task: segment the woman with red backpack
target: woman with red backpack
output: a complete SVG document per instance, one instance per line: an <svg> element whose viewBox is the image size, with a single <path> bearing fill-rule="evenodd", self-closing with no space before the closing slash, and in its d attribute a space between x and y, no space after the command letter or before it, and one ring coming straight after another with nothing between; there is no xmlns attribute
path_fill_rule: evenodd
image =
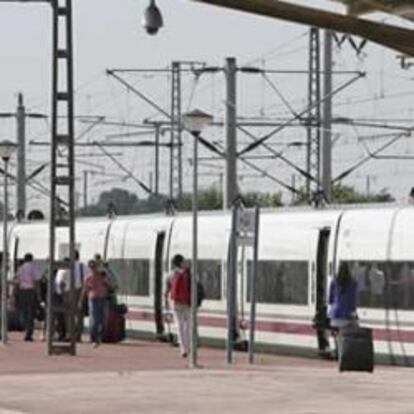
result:
<svg viewBox="0 0 414 414"><path fill-rule="evenodd" d="M184 266L184 257L180 254L178 254L173 257L172 262L173 271L167 280L167 284L165 296L167 310L168 308L168 299L170 299L172 303L172 307L177 325L178 338L181 356L185 358L188 354L189 350L190 334L190 321L191 299L191 275L189 269Z"/></svg>

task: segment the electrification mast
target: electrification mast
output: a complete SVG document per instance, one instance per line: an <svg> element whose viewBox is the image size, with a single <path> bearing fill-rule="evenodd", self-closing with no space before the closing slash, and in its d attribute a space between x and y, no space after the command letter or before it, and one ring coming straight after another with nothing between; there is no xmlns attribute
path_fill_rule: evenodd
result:
<svg viewBox="0 0 414 414"><path fill-rule="evenodd" d="M74 106L73 85L72 0L51 0L53 15L53 52L52 81L52 121L50 203L49 234L49 259L47 344L48 354L66 352L76 355L76 344L74 316L76 309L74 277L75 248L74 175ZM56 343L54 337L54 320L58 312L65 311L55 307L52 302L53 276L57 270L63 266L62 262L58 260L56 249L57 232L59 228L63 228L65 233L64 241L69 240L64 246L65 256L70 257L70 287L69 326L70 344ZM58 250L62 250L60 245Z"/></svg>
<svg viewBox="0 0 414 414"><path fill-rule="evenodd" d="M306 168L308 175L306 183L306 192L308 200L311 200L313 195L320 189L320 142L321 136L320 129L321 119L320 104L321 100L320 85L320 34L318 28L312 27L309 34L309 69L308 92L308 106L309 110L307 118L307 153ZM312 180L308 177L314 177L316 180Z"/></svg>

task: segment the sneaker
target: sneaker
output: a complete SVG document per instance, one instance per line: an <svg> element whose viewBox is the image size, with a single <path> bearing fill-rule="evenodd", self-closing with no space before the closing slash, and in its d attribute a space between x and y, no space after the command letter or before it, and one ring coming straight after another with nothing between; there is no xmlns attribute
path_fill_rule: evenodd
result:
<svg viewBox="0 0 414 414"><path fill-rule="evenodd" d="M32 337L25 337L24 340L25 341L33 342L34 341Z"/></svg>
<svg viewBox="0 0 414 414"><path fill-rule="evenodd" d="M93 344L93 348L98 348L100 344L99 342L94 342Z"/></svg>

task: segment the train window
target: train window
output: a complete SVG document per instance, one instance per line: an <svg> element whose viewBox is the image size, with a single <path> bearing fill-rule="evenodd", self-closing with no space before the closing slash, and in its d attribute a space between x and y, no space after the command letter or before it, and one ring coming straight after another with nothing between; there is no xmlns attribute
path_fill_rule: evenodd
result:
<svg viewBox="0 0 414 414"><path fill-rule="evenodd" d="M199 281L202 283L205 290L206 299L211 300L221 300L221 285L222 271L221 262L216 260L198 260L198 265Z"/></svg>
<svg viewBox="0 0 414 414"><path fill-rule="evenodd" d="M149 285L149 271L150 267L149 260L145 259L111 259L108 261L111 269L115 275L119 294L124 294L142 296L149 296L150 292Z"/></svg>
<svg viewBox="0 0 414 414"><path fill-rule="evenodd" d="M304 261L259 261L257 270L256 301L259 303L278 303L283 304L308 305L308 262ZM247 300L250 301L250 273L252 262L248 260L247 267L248 274L247 283Z"/></svg>
<svg viewBox="0 0 414 414"><path fill-rule="evenodd" d="M210 300L221 300L222 296L221 292L222 280L222 272L221 261L217 260L198 260L198 270L199 280L203 285L205 292L205 299ZM187 264L191 270L191 259L187 263Z"/></svg>
<svg viewBox="0 0 414 414"><path fill-rule="evenodd" d="M347 262L350 267L352 275L358 284L358 306L368 308L373 308L411 310L414 309L414 262L363 262L351 261Z"/></svg>

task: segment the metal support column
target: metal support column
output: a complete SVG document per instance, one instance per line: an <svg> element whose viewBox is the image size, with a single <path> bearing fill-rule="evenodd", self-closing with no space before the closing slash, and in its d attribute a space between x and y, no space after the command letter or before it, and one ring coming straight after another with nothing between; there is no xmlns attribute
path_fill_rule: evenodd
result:
<svg viewBox="0 0 414 414"><path fill-rule="evenodd" d="M176 195L179 199L182 197L182 148L181 144L182 140L181 111L181 62L172 62L171 95L171 130L170 181L170 198L174 199Z"/></svg>
<svg viewBox="0 0 414 414"><path fill-rule="evenodd" d="M326 98L323 103L323 117L322 124L323 128L322 135L322 144L321 159L322 174L321 181L325 200L329 203L332 201L332 62L333 64L332 57L333 39L332 32L328 30L325 30L324 35L324 71L323 94Z"/></svg>
<svg viewBox="0 0 414 414"><path fill-rule="evenodd" d="M236 75L237 71L236 60L235 58L227 58L225 65L226 87L226 123L225 127L226 145L226 156L225 181L223 209L230 209L238 193L237 180L237 137L236 118L237 114L236 91Z"/></svg>
<svg viewBox="0 0 414 414"><path fill-rule="evenodd" d="M306 169L308 174L316 179L316 182L307 177L306 190L308 200L312 200L312 195L319 190L320 170L320 132L321 116L319 103L321 98L320 87L320 33L318 28L313 27L310 29L309 46L309 71L308 94L308 108L310 108L308 113L307 132L307 152Z"/></svg>
<svg viewBox="0 0 414 414"><path fill-rule="evenodd" d="M250 317L249 340L249 363L253 364L254 360L255 346L256 315L256 297L257 279L258 259L259 237L259 229L260 207L256 205L254 215L254 232L253 255L253 259L250 274L249 284L250 286Z"/></svg>
<svg viewBox="0 0 414 414"><path fill-rule="evenodd" d="M198 141L200 133L193 133L194 142L193 145L193 181L192 204L192 266L191 273L192 271L191 288L191 319L190 349L189 366L192 368L197 368L198 364L198 355L197 348L198 350L197 317L197 293L198 271Z"/></svg>
<svg viewBox="0 0 414 414"><path fill-rule="evenodd" d="M74 175L74 104L73 87L72 0L53 0L51 3L53 11L53 69L52 80L52 123L50 203L49 250L48 305L47 312L47 351L49 355L64 352L76 355L76 342L74 320L76 308L74 279L75 243L75 232L74 209L75 202ZM58 227L64 227L68 249L67 253L70 258L70 292L69 309L58 309L52 301L52 291L54 275L61 265L56 256L56 237ZM54 325L53 321L57 312L69 311L69 343L56 343L54 336Z"/></svg>
<svg viewBox="0 0 414 414"><path fill-rule="evenodd" d="M23 103L23 96L20 92L18 95L18 103L16 115L17 125L17 145L18 143L17 152L17 204L16 217L25 217L26 209L26 171L25 164L26 143L25 130L26 114L25 107Z"/></svg>
<svg viewBox="0 0 414 414"><path fill-rule="evenodd" d="M237 335L237 275L237 265L238 261L237 258L238 250L237 235L238 231L237 226L239 211L238 204L233 204L231 212L231 229L227 259L227 284L226 291L227 313L227 327L226 350L226 364L233 364L233 348Z"/></svg>
<svg viewBox="0 0 414 414"><path fill-rule="evenodd" d="M1 341L3 345L6 345L8 341L8 328L7 307L8 285L8 266L9 262L8 255L8 166L9 160L4 159L4 189L3 222L3 244L1 278Z"/></svg>
<svg viewBox="0 0 414 414"><path fill-rule="evenodd" d="M88 170L84 170L83 173L83 207L85 210L86 211L88 207L88 176L89 172Z"/></svg>
<svg viewBox="0 0 414 414"><path fill-rule="evenodd" d="M155 195L159 195L159 149L161 128L160 124L156 124L154 125L155 129L155 161L154 165L155 171L155 178L154 193Z"/></svg>

